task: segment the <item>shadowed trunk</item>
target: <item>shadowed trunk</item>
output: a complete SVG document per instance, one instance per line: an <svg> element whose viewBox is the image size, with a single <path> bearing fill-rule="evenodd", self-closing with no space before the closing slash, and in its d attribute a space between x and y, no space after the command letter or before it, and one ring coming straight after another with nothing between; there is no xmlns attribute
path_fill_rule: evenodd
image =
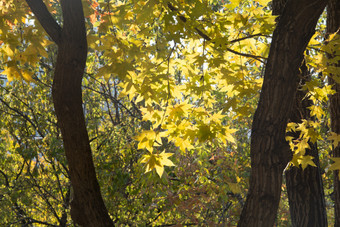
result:
<svg viewBox="0 0 340 227"><path fill-rule="evenodd" d="M329 83L336 92L335 94L330 96L330 102L329 106L331 122L331 131L337 134L340 134L340 84L335 82L332 78L336 76L340 78L339 72L337 75L331 75L328 77ZM327 32L328 34L337 32L337 35L340 35L340 2L339 0L330 0L328 6L327 11L328 15L327 16ZM338 176L338 171L334 171L334 192L335 201L334 199L335 206L335 226L338 227L340 226L340 182ZM340 157L340 145L336 146L338 147L333 147L333 157ZM335 57L332 53L327 56L331 59ZM334 66L340 67L340 60ZM339 46L337 52L340 48Z"/></svg>
<svg viewBox="0 0 340 227"><path fill-rule="evenodd" d="M322 179L321 175L319 158L317 144L309 141L310 149L306 149L306 155L309 155L313 157L313 161L317 167L307 166L303 171L301 167L293 166L285 172L290 212L292 222L292 226L301 227L313 227L311 226L320 227L327 226L327 217ZM310 119L310 112L307 108L313 104L309 99L306 99L306 91L301 90L301 86L297 93L294 102L293 111L291 112L290 119L291 122L301 123L303 119ZM301 84L303 84L310 79L307 67L304 63L301 69L302 75ZM300 132L290 133L290 137L299 138Z"/></svg>
<svg viewBox="0 0 340 227"><path fill-rule="evenodd" d="M311 149L306 149L306 155L309 155L313 157L313 161L317 167L309 166L303 170L301 167L292 166L285 172L287 189L292 226L301 227L307 226L310 227L314 226L319 227L327 226L327 216L325 204L325 200L318 152L317 145L309 141L309 145ZM301 123L303 119L307 120L311 118L309 108L313 103L308 99L306 99L307 92L302 90L302 85L311 79L308 69L304 62L300 68L300 75L295 75L300 77L300 85L296 94L289 120L296 123ZM273 15L280 15L283 11L287 0L272 0L273 11ZM291 136L297 139L300 135L300 133L290 133Z"/></svg>
<svg viewBox="0 0 340 227"><path fill-rule="evenodd" d="M314 33L316 24L319 17L327 3L327 0L289 0L286 4L274 33L265 72L263 85L258 106L254 116L252 128L251 143L251 173L249 190L244 208L243 208L238 226L265 227L274 225L281 194L282 174L285 167L290 160L292 155L285 139L285 132L287 124L293 105L294 98L297 90L299 81L297 76L303 59L303 53L310 39Z"/></svg>
<svg viewBox="0 0 340 227"><path fill-rule="evenodd" d="M87 130L85 124L82 106L82 101L81 84L87 57L87 45L85 24L81 0L60 0L63 16L63 28L59 26L48 11L42 0L26 0L31 9L43 27L53 40L58 46L58 53L52 88L53 100L59 126L62 133L65 151L68 163L71 181L74 193L74 197L71 203L71 215L74 222L80 225L97 227L102 226L114 226L109 216L101 195L100 188L97 180L91 152Z"/></svg>

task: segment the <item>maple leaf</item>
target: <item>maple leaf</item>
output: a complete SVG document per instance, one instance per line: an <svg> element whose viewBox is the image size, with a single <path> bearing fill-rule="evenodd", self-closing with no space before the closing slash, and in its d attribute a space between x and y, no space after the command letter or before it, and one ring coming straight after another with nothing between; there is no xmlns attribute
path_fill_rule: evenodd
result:
<svg viewBox="0 0 340 227"><path fill-rule="evenodd" d="M174 139L175 143L175 145L179 147L181 151L185 152L187 150L193 149L194 147L190 142L188 139L183 139L179 137L175 137Z"/></svg>
<svg viewBox="0 0 340 227"><path fill-rule="evenodd" d="M306 151L306 149L309 149L310 147L308 143L308 139L306 138L304 139L303 139L300 141L298 143L296 147L297 148L296 153L301 153L299 154L304 155Z"/></svg>
<svg viewBox="0 0 340 227"><path fill-rule="evenodd" d="M242 192L238 184L237 183L233 183L227 182L228 185L232 193L236 194L240 194Z"/></svg>
<svg viewBox="0 0 340 227"><path fill-rule="evenodd" d="M335 162L327 169L330 171L340 170L340 158L338 157L334 157L336 158L330 158ZM338 171L338 176L340 181L340 175Z"/></svg>
<svg viewBox="0 0 340 227"><path fill-rule="evenodd" d="M215 138L216 137L216 133L212 131L210 125L209 125L201 124L203 125L198 126L198 130L197 137L199 141L199 142L203 142L211 140Z"/></svg>
<svg viewBox="0 0 340 227"><path fill-rule="evenodd" d="M301 166L303 170L309 165L312 166L317 167L313 161L311 160L315 157L309 156L311 155L307 155L305 156L300 156L300 159L299 157L298 162Z"/></svg>
<svg viewBox="0 0 340 227"><path fill-rule="evenodd" d="M328 170L330 171L333 170L340 170L340 158L336 157L334 158L330 158L334 161L333 165L332 163Z"/></svg>
<svg viewBox="0 0 340 227"><path fill-rule="evenodd" d="M292 160L290 161L292 165L296 166L297 168L299 165L298 160L299 156L294 154Z"/></svg>
<svg viewBox="0 0 340 227"><path fill-rule="evenodd" d="M155 132L152 130L145 130L139 135L134 138L138 141L139 141L138 145L138 149L144 149L144 148L152 152L153 150L154 143L157 138L156 132ZM156 142L160 142L159 140Z"/></svg>
<svg viewBox="0 0 340 227"><path fill-rule="evenodd" d="M231 135L237 131L236 129L232 129L228 126L227 128L226 126L225 132L225 136L226 140L232 143L236 143L236 142L233 136Z"/></svg>
<svg viewBox="0 0 340 227"><path fill-rule="evenodd" d="M167 153L163 152L160 154L156 154L150 153L144 156L141 162L144 163L146 163L146 169L145 173L146 173L154 169L156 170L157 174L161 177L162 177L164 170L164 166L174 166L173 162L169 159L168 158L174 154L172 153Z"/></svg>
<svg viewBox="0 0 340 227"><path fill-rule="evenodd" d="M224 115L222 115L222 111L221 111L217 113L216 113L211 116L210 115L210 120L216 122L217 124L221 124L222 119L226 116Z"/></svg>
<svg viewBox="0 0 340 227"><path fill-rule="evenodd" d="M182 116L187 116L189 112L189 109L192 107L191 104L183 103L182 104L178 104L170 108L169 115L170 118L179 119L181 119Z"/></svg>
<svg viewBox="0 0 340 227"><path fill-rule="evenodd" d="M331 134L328 138L328 140L334 141L332 143L334 147L337 147L339 145L340 141L340 134L337 134L334 132L329 133Z"/></svg>

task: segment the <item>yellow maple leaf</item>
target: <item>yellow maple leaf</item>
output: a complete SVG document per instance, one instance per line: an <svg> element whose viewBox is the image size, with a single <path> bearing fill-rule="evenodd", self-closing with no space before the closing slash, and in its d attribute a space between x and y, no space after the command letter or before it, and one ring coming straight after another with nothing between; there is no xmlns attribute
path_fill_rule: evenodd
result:
<svg viewBox="0 0 340 227"><path fill-rule="evenodd" d="M190 142L188 139L183 139L179 137L175 137L174 139L175 143L175 145L179 147L181 151L185 152L187 150L193 149L194 147Z"/></svg>
<svg viewBox="0 0 340 227"><path fill-rule="evenodd" d="M308 165L316 167L315 163L311 160L315 157L313 157L309 155L304 155L306 156L302 156L298 159L298 163L301 164L302 169L304 170Z"/></svg>
<svg viewBox="0 0 340 227"><path fill-rule="evenodd" d="M163 152L160 154L154 154L150 153L146 155L143 156L142 163L146 163L146 173L154 169L156 170L157 174L161 177L162 177L164 170L164 166L174 166L173 162L169 159L168 158L174 154L172 153L167 153Z"/></svg>
<svg viewBox="0 0 340 227"><path fill-rule="evenodd" d="M222 111L219 112L214 114L210 116L209 120L216 122L217 124L221 124L222 119L226 116L224 115L222 115Z"/></svg>
<svg viewBox="0 0 340 227"><path fill-rule="evenodd" d="M15 77L16 79L20 78L20 74L18 69L15 67L5 67L5 68L1 73L1 74L6 75L7 75L7 78L9 82L13 80Z"/></svg>
<svg viewBox="0 0 340 227"><path fill-rule="evenodd" d="M299 165L299 164L298 160L299 156L295 154L294 153L292 160L290 161L292 165L296 166L297 168Z"/></svg>
<svg viewBox="0 0 340 227"><path fill-rule="evenodd" d="M328 140L334 141L332 142L334 147L337 147L339 145L340 141L340 134L334 133L336 132L331 132L329 138L328 136Z"/></svg>
<svg viewBox="0 0 340 227"><path fill-rule="evenodd" d="M330 158L335 162L327 169L330 171L340 170L340 158L336 157L334 158ZM340 171L338 171L338 177L340 181Z"/></svg>
<svg viewBox="0 0 340 227"><path fill-rule="evenodd" d="M227 183L232 193L236 194L240 194L242 192L238 184L236 183L231 183L229 182Z"/></svg>
<svg viewBox="0 0 340 227"><path fill-rule="evenodd" d="M31 76L31 73L27 71L24 71L20 72L20 73L23 79L27 82L33 82L34 81Z"/></svg>
<svg viewBox="0 0 340 227"><path fill-rule="evenodd" d="M144 148L151 152L153 151L154 141L155 143L156 137L156 132L155 132L152 130L146 130L142 132L142 133L135 137L135 140L139 141L138 145L138 149L144 149ZM158 140L157 142L159 142Z"/></svg>
<svg viewBox="0 0 340 227"><path fill-rule="evenodd" d="M296 147L298 149L295 152L300 154L303 155L305 154L307 148L308 150L310 147L308 143L308 138L305 138L300 141L298 143Z"/></svg>
<svg viewBox="0 0 340 227"><path fill-rule="evenodd" d="M191 104L185 103L180 103L182 104L177 104L169 109L169 117L172 118L177 119L181 119L182 116L187 117L189 113L189 111L192 106Z"/></svg>
<svg viewBox="0 0 340 227"><path fill-rule="evenodd" d="M331 158L332 161L333 159L334 163L332 164L331 165L328 170L330 171L333 170L340 170L340 158L336 157L335 158Z"/></svg>
<svg viewBox="0 0 340 227"><path fill-rule="evenodd" d="M242 0L230 0L230 7L233 8L234 8L239 5Z"/></svg>
<svg viewBox="0 0 340 227"><path fill-rule="evenodd" d="M233 129L228 126L226 128L225 127L224 138L228 141L232 143L236 143L236 142L232 134L236 132L238 130L234 129Z"/></svg>

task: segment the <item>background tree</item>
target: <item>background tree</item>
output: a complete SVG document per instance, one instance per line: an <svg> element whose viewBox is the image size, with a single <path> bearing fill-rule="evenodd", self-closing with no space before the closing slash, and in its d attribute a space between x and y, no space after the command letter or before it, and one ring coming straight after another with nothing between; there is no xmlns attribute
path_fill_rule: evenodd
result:
<svg viewBox="0 0 340 227"><path fill-rule="evenodd" d="M40 82L34 87L21 81L16 81L9 85L5 86L2 84L0 88L1 96L0 110L2 114L1 123L1 162L0 167L2 188L0 190L2 204L1 213L1 225L16 225L21 224L29 226L33 224L66 226L68 222L70 197L70 190L71 186L69 180L65 157L63 153L52 105L50 86L46 85L52 81L46 74L40 76Z"/></svg>

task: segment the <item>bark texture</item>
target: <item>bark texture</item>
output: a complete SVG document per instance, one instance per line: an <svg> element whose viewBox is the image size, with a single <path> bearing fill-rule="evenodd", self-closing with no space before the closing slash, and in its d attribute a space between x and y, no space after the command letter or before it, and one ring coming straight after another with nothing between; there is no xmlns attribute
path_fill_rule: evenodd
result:
<svg viewBox="0 0 340 227"><path fill-rule="evenodd" d="M330 75L329 80L329 84L333 85L333 89L337 92L335 94L330 96L330 104L329 106L331 122L331 131L340 134L340 84L336 83L332 78L334 76L340 77L340 75ZM327 20L327 32L328 34L336 32L340 35L340 2L339 0L330 0L327 11L328 11ZM334 193L335 201L334 199L335 207L335 226L338 227L340 226L340 182L338 176L338 171L334 171ZM340 145L336 146L338 147L333 147L333 157L340 157ZM329 58L336 57L332 54L329 54ZM340 67L340 61L334 66Z"/></svg>
<svg viewBox="0 0 340 227"><path fill-rule="evenodd" d="M303 170L302 169L294 166L285 172L286 181L289 204L292 227L313 227L311 226L320 227L327 226L327 216L325 204L325 200L322 180L320 166L318 151L316 143L309 142L310 149L306 150L306 155L312 156L316 167L310 166ZM293 108L289 120L292 122L301 123L303 118L307 120L311 118L308 107L312 105L312 101L305 99L307 92L302 90L302 85L309 81L311 77L308 71L308 68L304 62L300 68L300 80L300 81L293 105ZM272 15L282 15L287 0L272 0ZM299 138L300 133L290 133L292 137Z"/></svg>
<svg viewBox="0 0 340 227"><path fill-rule="evenodd" d="M313 161L317 167L308 166L303 171L301 167L292 167L285 172L291 219L293 227L320 227L327 226L327 216L325 204L325 200L322 179L321 175L318 151L316 143L309 142L310 149L306 149L306 154L314 157ZM290 117L291 122L301 123L303 119L310 119L310 110L306 109L313 104L309 99L305 99L307 93L299 88L295 97L294 105ZM304 63L301 68L300 83L301 85L311 79L307 68ZM300 133L290 133L291 137L298 138Z"/></svg>
<svg viewBox="0 0 340 227"><path fill-rule="evenodd" d="M245 205L242 211L238 226L265 227L274 225L280 198L283 171L292 156L285 138L285 133L287 122L291 112L295 95L297 90L299 69L303 59L303 53L311 37L315 32L315 26L320 15L327 4L327 0L288 0L273 35L271 47L265 72L263 85L258 106L254 116L252 128L251 143L251 170L250 185Z"/></svg>
<svg viewBox="0 0 340 227"><path fill-rule="evenodd" d="M272 15L279 15L277 16L281 15L284 9L284 7L286 3L289 0L273 0L272 3Z"/></svg>
<svg viewBox="0 0 340 227"><path fill-rule="evenodd" d="M59 126L61 130L73 189L74 193L74 197L71 203L71 215L74 222L79 225L84 226L98 227L103 226L113 226L113 223L109 216L101 195L100 188L97 180L90 146L82 108L82 99L81 84L87 57L87 45L85 24L81 0L60 0L63 16L63 27L60 28L48 11L42 0L25 0L46 31L58 45L58 53L52 89L53 100Z"/></svg>

